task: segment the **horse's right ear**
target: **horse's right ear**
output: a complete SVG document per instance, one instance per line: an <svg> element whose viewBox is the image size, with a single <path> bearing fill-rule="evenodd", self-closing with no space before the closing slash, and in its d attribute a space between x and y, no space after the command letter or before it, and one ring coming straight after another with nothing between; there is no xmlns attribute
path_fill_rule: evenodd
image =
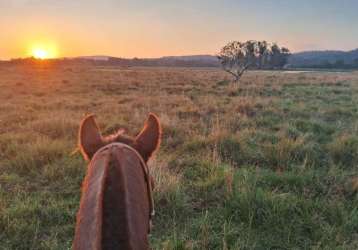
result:
<svg viewBox="0 0 358 250"><path fill-rule="evenodd" d="M151 113L145 123L144 127L135 140L134 147L141 155L146 162L147 162L155 150L159 147L161 139L162 131L160 123L158 117L152 113Z"/></svg>
<svg viewBox="0 0 358 250"><path fill-rule="evenodd" d="M87 115L82 121L80 125L79 134L79 147L81 151L83 156L86 160L90 160L99 148L100 149L104 144L104 142L100 131L94 118L94 115Z"/></svg>

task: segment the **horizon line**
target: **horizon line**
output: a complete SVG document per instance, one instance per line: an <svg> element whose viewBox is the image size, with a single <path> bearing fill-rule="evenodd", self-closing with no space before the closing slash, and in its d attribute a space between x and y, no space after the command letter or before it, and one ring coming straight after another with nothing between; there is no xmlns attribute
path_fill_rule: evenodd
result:
<svg viewBox="0 0 358 250"><path fill-rule="evenodd" d="M206 54L185 54L173 55L169 55L154 57L140 57L136 56L132 57L126 57L110 55L100 54L88 55L68 56L49 58L46 59L48 60L65 59L76 59L88 57L98 57L117 58L130 60L137 59L159 59L169 57L181 57L202 56L216 56L216 54L204 53ZM357 50L358 50L358 47L356 48L346 50L340 49L318 49L294 51L291 51L292 54L295 54L307 52L351 52ZM1 58L0 56L0 61L6 61L17 60L35 58L32 56L28 56L26 57L21 57Z"/></svg>

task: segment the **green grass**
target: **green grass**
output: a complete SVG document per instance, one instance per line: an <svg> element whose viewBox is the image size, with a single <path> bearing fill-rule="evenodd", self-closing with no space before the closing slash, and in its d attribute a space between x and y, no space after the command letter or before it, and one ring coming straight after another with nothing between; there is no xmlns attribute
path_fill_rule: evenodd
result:
<svg viewBox="0 0 358 250"><path fill-rule="evenodd" d="M249 72L243 79L238 89L228 81L225 74L216 70L174 69L137 69L105 71L97 68L73 67L71 71L61 68L32 68L0 67L0 97L4 104L0 108L0 249L70 249L74 233L75 217L79 205L80 188L86 169L86 164L79 154L73 154L76 147L78 124L85 113L95 113L104 133L110 133L119 128L126 128L130 134L136 134L140 129L149 111L157 113L162 121L164 131L161 149L150 164L156 182L155 197L156 214L150 241L154 249L358 249L358 185L354 184L358 179L358 73L329 73L283 74L279 72Z"/></svg>

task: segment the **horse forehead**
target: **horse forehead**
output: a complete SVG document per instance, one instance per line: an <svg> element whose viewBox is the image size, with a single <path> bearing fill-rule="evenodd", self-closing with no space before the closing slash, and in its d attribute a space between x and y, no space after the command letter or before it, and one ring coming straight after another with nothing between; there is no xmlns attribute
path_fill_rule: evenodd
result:
<svg viewBox="0 0 358 250"><path fill-rule="evenodd" d="M143 161L142 157L140 155L136 150L129 146L125 144L117 142L115 142L107 145L98 150L98 151L93 158L94 162L95 161L104 157L117 158L117 160L135 163L142 163Z"/></svg>

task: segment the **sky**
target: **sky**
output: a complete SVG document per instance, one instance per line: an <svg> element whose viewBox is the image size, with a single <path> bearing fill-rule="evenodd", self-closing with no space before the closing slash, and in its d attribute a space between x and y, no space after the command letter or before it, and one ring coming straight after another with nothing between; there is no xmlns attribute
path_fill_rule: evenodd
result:
<svg viewBox="0 0 358 250"><path fill-rule="evenodd" d="M108 55L122 57L156 57L173 55L216 54L228 41L265 40L287 47L294 52L308 50L350 50L358 47L358 14L358 0L216 0L0 0L0 59L6 59L31 56L38 47L50 51L55 57L67 57L89 55Z"/></svg>

